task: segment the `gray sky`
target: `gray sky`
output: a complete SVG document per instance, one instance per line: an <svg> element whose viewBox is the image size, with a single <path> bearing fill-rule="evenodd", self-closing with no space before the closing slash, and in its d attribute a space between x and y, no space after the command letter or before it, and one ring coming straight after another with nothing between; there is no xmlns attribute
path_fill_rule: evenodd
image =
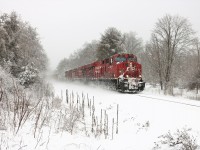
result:
<svg viewBox="0 0 200 150"><path fill-rule="evenodd" d="M82 47L84 43L94 40L99 40L102 33L109 27L115 27L123 33L131 31L136 32L138 37L141 37L145 43L150 37L151 32L159 18L162 18L165 14L179 15L188 19L193 26L193 29L198 32L197 34L199 37L200 27L200 0L0 0L0 13L9 13L12 11L16 11L21 17L23 21L30 22L31 26L36 27L41 38L41 42L50 60L50 66L54 69L57 65L59 61L65 57L67 57L76 50Z"/></svg>

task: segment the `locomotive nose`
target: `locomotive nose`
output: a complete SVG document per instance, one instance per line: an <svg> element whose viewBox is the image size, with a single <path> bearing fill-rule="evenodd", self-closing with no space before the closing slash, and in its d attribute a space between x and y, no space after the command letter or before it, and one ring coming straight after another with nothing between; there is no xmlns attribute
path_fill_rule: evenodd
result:
<svg viewBox="0 0 200 150"><path fill-rule="evenodd" d="M130 67L133 67L133 65L131 61L129 64Z"/></svg>

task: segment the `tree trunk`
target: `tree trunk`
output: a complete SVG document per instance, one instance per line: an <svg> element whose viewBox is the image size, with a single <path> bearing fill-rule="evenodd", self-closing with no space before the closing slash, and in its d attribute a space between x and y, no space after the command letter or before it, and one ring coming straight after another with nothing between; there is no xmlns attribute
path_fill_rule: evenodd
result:
<svg viewBox="0 0 200 150"><path fill-rule="evenodd" d="M163 89L163 84L162 80L160 80L160 85L162 91Z"/></svg>

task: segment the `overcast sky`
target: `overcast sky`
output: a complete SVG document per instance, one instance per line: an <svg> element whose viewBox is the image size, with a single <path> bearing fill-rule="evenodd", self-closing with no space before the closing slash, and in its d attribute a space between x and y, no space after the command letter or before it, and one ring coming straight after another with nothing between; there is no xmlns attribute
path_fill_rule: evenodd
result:
<svg viewBox="0 0 200 150"><path fill-rule="evenodd" d="M65 57L67 58L74 51L82 47L84 43L94 40L99 40L102 33L109 27L115 27L123 33L132 31L137 33L137 36L143 39L144 43L149 40L151 32L154 27L157 20L167 14L174 15L178 15L187 18L193 26L193 29L198 32L198 37L200 30L200 0L0 0L0 13L9 13L12 11L16 11L21 17L23 21L29 22L32 26L36 28L41 38L41 42L50 60L50 66L54 69L57 65L59 61Z"/></svg>

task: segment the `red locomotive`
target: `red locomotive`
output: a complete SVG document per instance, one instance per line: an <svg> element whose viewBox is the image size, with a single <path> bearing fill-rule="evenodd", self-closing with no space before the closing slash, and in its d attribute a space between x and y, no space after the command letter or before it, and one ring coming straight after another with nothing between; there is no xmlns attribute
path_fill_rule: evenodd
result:
<svg viewBox="0 0 200 150"><path fill-rule="evenodd" d="M137 62L137 58L135 55L131 54L126 54L122 53L124 54L116 54L112 56L109 58L99 61L94 62L71 70L66 71L65 74L66 79L70 80L74 80L95 81L99 81L107 83L105 84L113 85L118 91L125 92L125 91L130 92L136 92L144 90L145 84L142 79L142 70L141 66L142 65Z"/></svg>

